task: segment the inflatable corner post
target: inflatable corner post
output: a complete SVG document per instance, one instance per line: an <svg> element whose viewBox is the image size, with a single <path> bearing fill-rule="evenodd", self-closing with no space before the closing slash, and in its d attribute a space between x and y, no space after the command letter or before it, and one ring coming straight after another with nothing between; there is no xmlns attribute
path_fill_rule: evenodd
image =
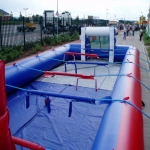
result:
<svg viewBox="0 0 150 150"><path fill-rule="evenodd" d="M11 134L9 126L9 112L7 108L7 101L6 94L5 77L5 66L4 61L1 61L0 59L0 150L16 150L15 144L16 144L20 145L29 149L40 150L44 150L46 149L37 144L24 140L21 139L16 137L11 136Z"/></svg>
<svg viewBox="0 0 150 150"><path fill-rule="evenodd" d="M5 83L5 66L4 61L1 61L0 59L0 73L1 71L0 76L0 150L15 150L15 145L12 144L11 139L11 135L9 127L9 112L7 108L6 90Z"/></svg>
<svg viewBox="0 0 150 150"><path fill-rule="evenodd" d="M84 55L85 51L85 49L84 51L85 47L85 29L87 28L83 27L81 29L81 53L83 53ZM85 61L85 59L86 61L85 56L82 55L81 58L82 61Z"/></svg>

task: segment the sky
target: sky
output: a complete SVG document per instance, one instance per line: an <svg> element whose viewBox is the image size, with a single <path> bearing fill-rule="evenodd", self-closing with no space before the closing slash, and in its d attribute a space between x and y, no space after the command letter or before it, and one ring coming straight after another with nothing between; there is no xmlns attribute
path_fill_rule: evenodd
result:
<svg viewBox="0 0 150 150"><path fill-rule="evenodd" d="M150 0L29 0L1 0L0 3L0 9L2 9L7 12L10 13L12 12L14 17L19 17L20 11L23 16L27 15L30 16L38 14L43 16L44 9L45 10L54 10L54 11L56 15L57 7L57 3L58 5L58 11L60 15L63 11L67 11L71 12L71 16L74 18L78 16L80 17L78 18L87 18L88 16L92 16L96 17L100 19L106 19L111 20L115 19L122 20L138 20L141 15L145 16L147 19L147 15L149 11L150 1ZM26 9L28 10L23 10Z"/></svg>

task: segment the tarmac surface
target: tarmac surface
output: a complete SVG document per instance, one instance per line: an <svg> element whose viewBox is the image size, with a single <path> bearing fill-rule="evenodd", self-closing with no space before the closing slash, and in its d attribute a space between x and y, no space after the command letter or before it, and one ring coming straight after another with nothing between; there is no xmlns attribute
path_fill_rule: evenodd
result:
<svg viewBox="0 0 150 150"><path fill-rule="evenodd" d="M100 89L112 91L113 88L116 80L117 78L117 76L106 76L104 75L114 74L118 74L120 69L120 64L116 64L108 66L101 66L85 64L77 64L77 72L78 74L89 75L93 75L94 73L94 69L95 67L95 72L96 78L95 76L96 82L95 80L87 79L89 80L82 79L78 80L78 86L93 88L95 88L97 81L97 89ZM60 76L56 75L56 76L48 78L45 78L41 77L36 80L38 81L47 82L61 84L71 85L76 86L77 81L77 77L64 76ZM73 64L68 64L67 67L67 73L75 73L75 68ZM60 66L53 70L51 71L61 72L65 72L65 68L64 64ZM94 60L94 62L99 62L99 60ZM103 75L105 76L100 76Z"/></svg>
<svg viewBox="0 0 150 150"><path fill-rule="evenodd" d="M127 36L125 41L123 38L123 32L121 32L116 36L117 38L117 45L129 45L134 46L139 49L140 52L141 50L140 56L140 66L141 66L149 70L150 70L149 63L146 62L142 60L141 59L143 59L149 62L150 62L150 60L148 56L147 55L146 57L147 53L146 48L144 45L143 41L140 41L139 38L139 31L135 31L135 32L134 36ZM150 72L146 71L141 68L140 67L141 78L141 82L149 88L149 89L147 89L143 86L141 84L142 92L142 100L145 104L145 107L143 107L143 111L148 115L150 116L150 99L149 94L150 84ZM150 119L147 117L143 115L144 131L144 149L146 150L150 150ZM141 53L145 53L143 54Z"/></svg>

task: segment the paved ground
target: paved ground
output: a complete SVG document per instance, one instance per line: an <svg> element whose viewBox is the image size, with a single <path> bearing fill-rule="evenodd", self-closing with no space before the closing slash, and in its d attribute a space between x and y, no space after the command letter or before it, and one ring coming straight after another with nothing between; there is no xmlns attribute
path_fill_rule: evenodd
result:
<svg viewBox="0 0 150 150"><path fill-rule="evenodd" d="M147 54L145 47L142 41L139 41L139 33L140 32L136 31L134 36L129 36L125 39L127 40L123 40L123 34L121 31L117 37L117 45L129 45L137 47L141 52L140 57L141 58L145 60L150 62L149 58L146 55L142 54L143 53ZM145 150L150 150L150 119L149 119L143 115L144 125L144 140ZM145 107L143 107L143 111L149 115L150 115L150 107L149 90L142 86L141 85L142 89L142 100L144 101L145 105ZM146 85L146 86L150 88L150 74L149 72L142 69L141 70L141 82ZM142 60L140 60L140 64L141 66L146 68L149 69L149 64L145 62Z"/></svg>
<svg viewBox="0 0 150 150"><path fill-rule="evenodd" d="M91 75L93 75L94 73L94 69L95 67L95 75L110 74L118 74L120 69L120 64L116 64L109 67L110 66L103 66L79 64L78 63L77 68L78 74ZM76 77L62 76L56 76L52 78L44 78L42 77L38 78L38 81L47 82L55 83L60 84L72 85L76 86L77 79ZM99 89L108 90L112 91L113 88L116 80L117 78L117 76L99 76L94 78L97 79L97 88ZM78 85L79 86L93 88L95 88L95 81L91 80L80 79ZM75 69L74 65L69 65L68 63L67 68L67 73L75 73ZM53 70L54 71L60 72L64 72L65 69L64 65L61 66Z"/></svg>

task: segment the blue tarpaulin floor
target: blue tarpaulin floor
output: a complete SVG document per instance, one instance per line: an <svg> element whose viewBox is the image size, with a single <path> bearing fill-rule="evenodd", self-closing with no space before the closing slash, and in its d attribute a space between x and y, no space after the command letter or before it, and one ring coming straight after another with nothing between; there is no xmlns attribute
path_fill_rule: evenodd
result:
<svg viewBox="0 0 150 150"><path fill-rule="evenodd" d="M71 117L68 117L69 108L69 104L72 99L56 98L50 97L51 101L51 112L49 113L47 112L47 108L44 101L46 97L34 95L30 95L30 106L27 110L25 106L26 98L26 92L20 90L13 94L8 97L8 106L10 113L10 126L12 134L16 136L39 144L46 148L49 148L53 150L90 150L92 147L94 141L102 119L106 108L107 108L107 104L102 104L98 105L94 104L79 102L72 102L72 112ZM112 91L106 90L100 90L100 89L96 92L94 88L84 87L79 86L77 91L75 86L71 85L59 84L47 82L35 81L29 85L23 88L27 89L44 91L77 96L81 96L95 98L102 98L106 96L110 96ZM21 150L23 149L17 146L17 150Z"/></svg>

